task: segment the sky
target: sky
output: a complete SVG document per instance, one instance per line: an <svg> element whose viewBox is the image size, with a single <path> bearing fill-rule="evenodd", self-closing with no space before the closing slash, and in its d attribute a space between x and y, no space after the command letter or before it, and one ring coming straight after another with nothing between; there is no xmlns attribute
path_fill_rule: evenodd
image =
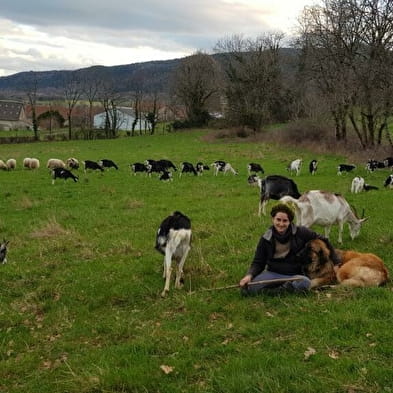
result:
<svg viewBox="0 0 393 393"><path fill-rule="evenodd" d="M0 31L0 77L26 71L72 70L97 65L109 66L142 62L154 60L165 60L185 57L199 50L210 54L218 40L238 34L254 38L263 33L282 32L289 38L292 33L298 17L304 6L315 4L312 0L65 0L1 0Z"/></svg>

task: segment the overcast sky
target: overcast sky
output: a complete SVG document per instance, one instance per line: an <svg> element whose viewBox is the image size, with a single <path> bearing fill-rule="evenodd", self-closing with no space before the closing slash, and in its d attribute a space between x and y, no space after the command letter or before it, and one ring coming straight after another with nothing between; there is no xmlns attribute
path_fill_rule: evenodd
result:
<svg viewBox="0 0 393 393"><path fill-rule="evenodd" d="M187 56L198 50L210 52L219 39L237 34L253 37L265 32L282 31L289 37L303 6L315 4L314 0L106 0L1 0L0 33L0 77L23 71L42 71L84 68L93 65L113 65L128 64L153 60L164 60Z"/></svg>

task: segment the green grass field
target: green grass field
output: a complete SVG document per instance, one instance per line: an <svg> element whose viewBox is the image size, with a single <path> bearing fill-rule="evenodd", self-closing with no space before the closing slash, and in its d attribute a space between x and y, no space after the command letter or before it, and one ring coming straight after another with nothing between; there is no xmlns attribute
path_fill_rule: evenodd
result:
<svg viewBox="0 0 393 393"><path fill-rule="evenodd" d="M316 176L309 175L306 166L314 156L312 152L246 142L204 143L203 132L192 132L107 140L0 145L0 159L17 158L18 166L15 172L0 172L0 236L10 240L8 263L0 266L0 392L15 393L98 392L150 392L154 393L203 392L241 393L393 392L393 299L392 284L379 288L314 291L307 295L241 297L238 290L205 291L204 289L236 284L247 270L260 236L271 221L266 217L258 217L258 189L247 184L246 164L253 161L261 163L267 174L287 174L285 167L290 160L301 157L305 164L302 173L295 178L300 190L321 189L343 193L349 202L369 217L358 238L352 241L345 227L343 247L379 254L393 273L393 191L382 189L388 170L367 174L362 163L354 173L364 176L367 183L378 186L380 190L354 195L349 192L353 175L336 176L336 166L347 159L329 153L318 157L320 164ZM185 287L179 290L172 288L166 299L159 297L163 288L162 269L163 257L154 249L155 235L160 222L175 209L191 217L193 228L193 245L185 266ZM178 165L182 161L211 163L219 158L230 162L240 174L214 177L211 170L200 177L174 175L174 182L162 183L156 177L132 176L128 164L147 159L168 158ZM113 159L121 168L103 173L79 173L79 183L58 181L53 186L46 165L48 157L66 159L73 156L81 160ZM22 170L23 157L38 157L42 167L36 171ZM331 241L337 247L337 228L332 228Z"/></svg>

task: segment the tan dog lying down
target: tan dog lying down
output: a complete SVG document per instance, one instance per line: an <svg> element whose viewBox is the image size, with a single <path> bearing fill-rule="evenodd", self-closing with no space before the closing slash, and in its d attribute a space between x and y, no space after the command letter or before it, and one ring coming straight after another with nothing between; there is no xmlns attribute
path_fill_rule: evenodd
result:
<svg viewBox="0 0 393 393"><path fill-rule="evenodd" d="M388 272L382 260L374 254L368 253L362 253L354 251L336 250L337 253L341 260L341 266L335 266L330 258L330 252L324 241L318 239L309 241L300 256L303 260L305 264L305 273L311 280L311 288L323 285L337 283L343 285L355 287L364 287L379 286L385 284L389 278Z"/></svg>

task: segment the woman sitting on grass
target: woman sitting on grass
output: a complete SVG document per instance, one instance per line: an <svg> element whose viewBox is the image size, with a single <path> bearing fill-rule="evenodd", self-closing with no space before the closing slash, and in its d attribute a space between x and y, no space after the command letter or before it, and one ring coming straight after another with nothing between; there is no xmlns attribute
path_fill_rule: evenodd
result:
<svg viewBox="0 0 393 393"><path fill-rule="evenodd" d="M309 278L303 274L303 266L302 261L296 256L304 247L308 241L318 238L324 240L330 249L331 253L331 257L335 264L339 264L339 260L333 248L327 240L327 239L305 227L301 226L297 226L293 223L294 213L288 205L280 203L273 207L271 211L272 225L262 236L259 241L254 258L246 275L241 279L239 284L243 294L247 295L252 294L256 294L261 292L268 293L287 291L296 292L304 292L310 289L311 282ZM280 280L280 282L253 284L249 283L266 280Z"/></svg>

